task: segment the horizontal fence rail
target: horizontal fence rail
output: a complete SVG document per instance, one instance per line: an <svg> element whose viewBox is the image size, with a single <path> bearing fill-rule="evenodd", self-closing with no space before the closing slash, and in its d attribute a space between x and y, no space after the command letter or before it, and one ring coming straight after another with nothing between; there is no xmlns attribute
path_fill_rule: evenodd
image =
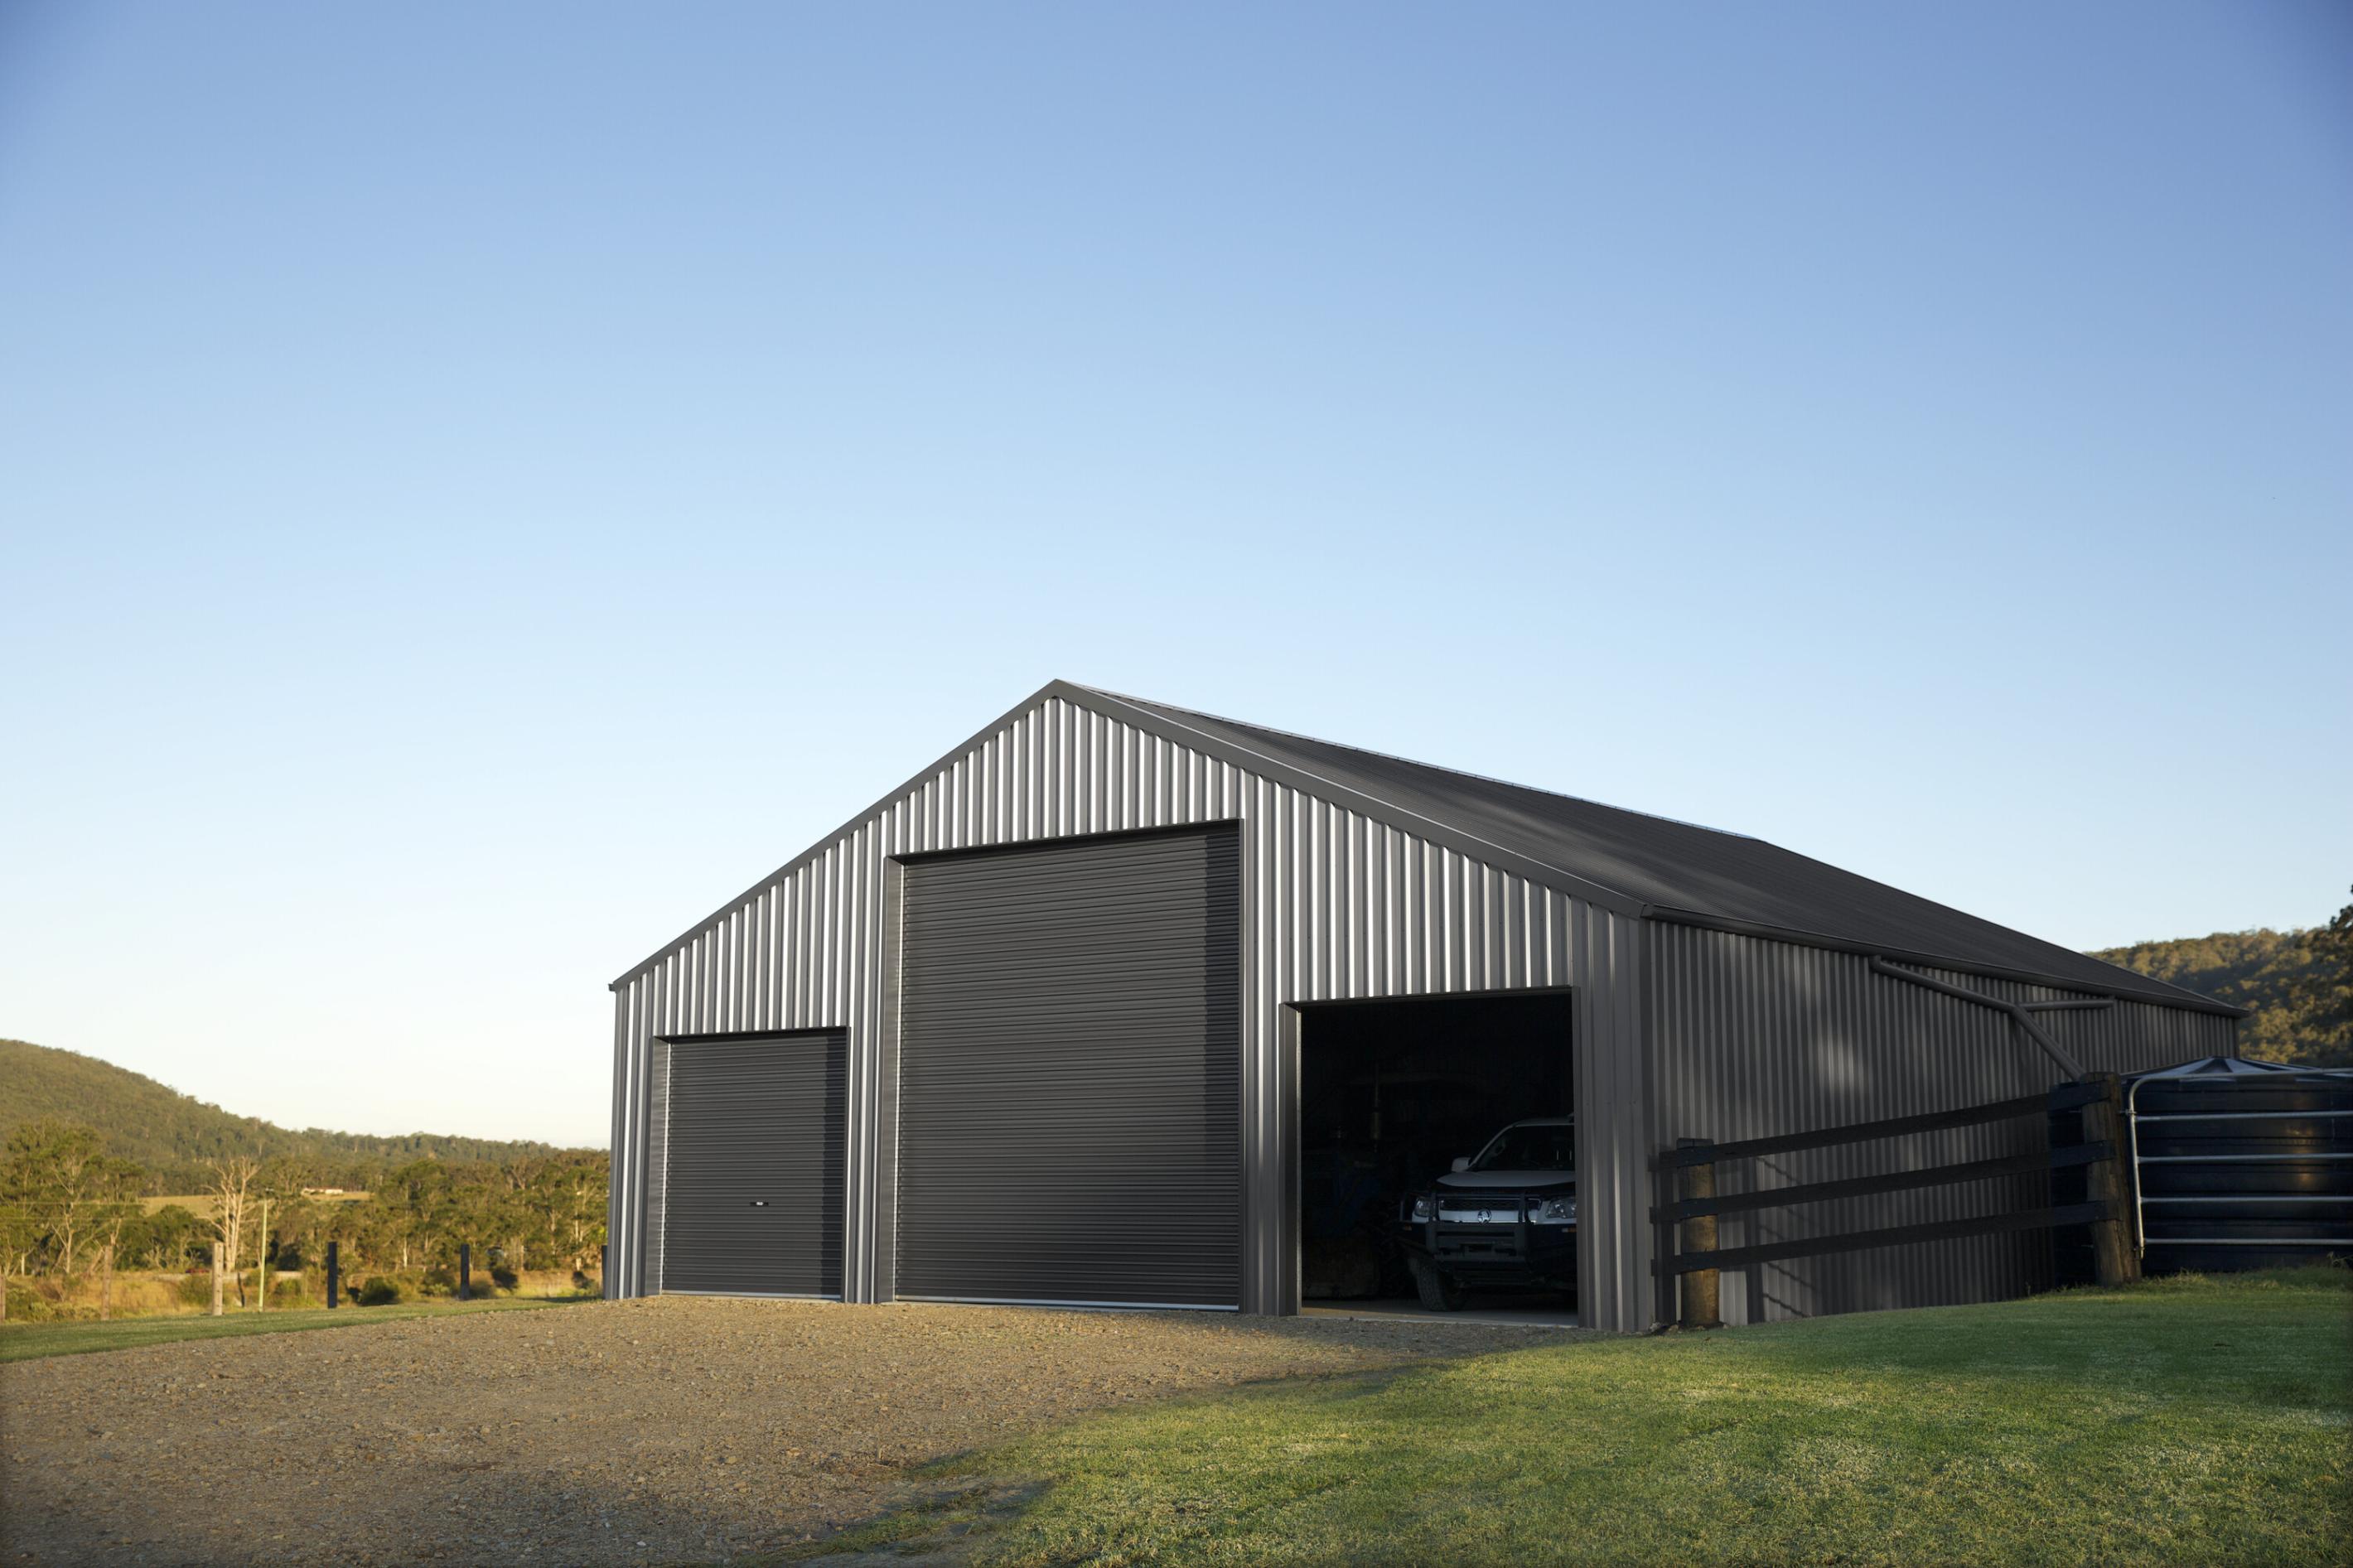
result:
<svg viewBox="0 0 2353 1568"><path fill-rule="evenodd" d="M1651 1208L1653 1223L1674 1223L1705 1215L1717 1215L1899 1192L2085 1164L2116 1157L2113 1145L2102 1142L2029 1153L1861 1177L1794 1185L1710 1198L1691 1199Z"/></svg>
<svg viewBox="0 0 2353 1568"><path fill-rule="evenodd" d="M2091 1203L1848 1233L1837 1237L1802 1239L1678 1255L1666 1261L1665 1272L1675 1275L1708 1270L1742 1268L1790 1258L1827 1255L1928 1241L1950 1239L2086 1224L2115 1217L2113 1206L2105 1203Z"/></svg>
<svg viewBox="0 0 2353 1568"><path fill-rule="evenodd" d="M1668 1151L1653 1162L1653 1170L1795 1152L1964 1127L2080 1108L2100 1098L2097 1089L2086 1084L2067 1084L2050 1092L1959 1109L1847 1125L1799 1133L1720 1143L1702 1141Z"/></svg>

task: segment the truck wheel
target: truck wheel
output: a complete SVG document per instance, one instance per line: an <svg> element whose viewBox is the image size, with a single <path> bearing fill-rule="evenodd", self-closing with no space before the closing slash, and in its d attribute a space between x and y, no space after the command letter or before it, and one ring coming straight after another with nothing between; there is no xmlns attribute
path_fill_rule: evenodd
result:
<svg viewBox="0 0 2353 1568"><path fill-rule="evenodd" d="M1459 1310L1464 1301L1463 1290L1434 1266L1416 1260L1412 1268L1419 1303L1428 1311L1450 1311Z"/></svg>

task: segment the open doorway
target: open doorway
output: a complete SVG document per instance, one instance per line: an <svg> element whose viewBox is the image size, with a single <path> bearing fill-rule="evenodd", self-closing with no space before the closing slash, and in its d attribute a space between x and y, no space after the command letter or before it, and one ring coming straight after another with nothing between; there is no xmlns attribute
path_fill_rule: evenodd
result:
<svg viewBox="0 0 2353 1568"><path fill-rule="evenodd" d="M1300 1086L1298 1226L1302 1307L1377 1311L1421 1310L1430 1300L1418 1277L1428 1266L1423 1230L1414 1228L1411 1205L1461 1159L1475 1159L1514 1123L1572 1119L1571 1005L1567 989L1299 1005ZM1556 1268L1544 1279L1522 1278L1505 1262L1445 1286L1452 1306L1476 1312L1534 1310L1557 1320L1574 1311ZM1467 1233L1499 1258L1530 1242L1518 1213L1497 1210L1493 1230ZM1555 1247L1575 1243L1556 1226L1546 1232Z"/></svg>

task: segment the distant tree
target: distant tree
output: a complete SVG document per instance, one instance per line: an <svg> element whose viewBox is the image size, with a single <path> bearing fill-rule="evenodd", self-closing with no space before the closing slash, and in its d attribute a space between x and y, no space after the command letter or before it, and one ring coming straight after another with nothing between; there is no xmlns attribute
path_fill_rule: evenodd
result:
<svg viewBox="0 0 2353 1568"><path fill-rule="evenodd" d="M2324 1066L2353 1066L2353 903L2348 903L2327 924L2304 933L2306 962L2289 988L2287 1008L2292 1026L2306 1041L2308 1059Z"/></svg>
<svg viewBox="0 0 2353 1568"><path fill-rule="evenodd" d="M247 1305L240 1263L242 1244L259 1168L258 1161L247 1156L234 1154L214 1163L212 1194L215 1202L214 1230L220 1246L213 1274L213 1316L221 1314L224 1269L236 1282L240 1308Z"/></svg>
<svg viewBox="0 0 2353 1568"><path fill-rule="evenodd" d="M90 1226L92 1205L108 1172L100 1140L94 1130L53 1118L44 1118L20 1127L8 1138L7 1153L10 1164L21 1173L17 1185L52 1271L70 1277Z"/></svg>
<svg viewBox="0 0 2353 1568"><path fill-rule="evenodd" d="M39 1236L33 1205L33 1167L19 1158L20 1145L13 1136L0 1152L0 1321L5 1321L9 1279L12 1275L29 1273Z"/></svg>
<svg viewBox="0 0 2353 1568"><path fill-rule="evenodd" d="M88 1234L98 1243L100 1274L100 1320L111 1321L115 1267L119 1247L126 1226L142 1217L138 1199L146 1173L132 1161L101 1155L90 1173L90 1206L87 1215Z"/></svg>
<svg viewBox="0 0 2353 1568"><path fill-rule="evenodd" d="M280 1184L277 1188L270 1234L267 1240L274 1268L303 1268L322 1253L333 1209L349 1206L329 1198L314 1196L303 1186Z"/></svg>
<svg viewBox="0 0 2353 1568"><path fill-rule="evenodd" d="M146 1268L177 1271L185 1268L193 1244L206 1226L190 1209L173 1203L127 1223L121 1240L123 1254Z"/></svg>
<svg viewBox="0 0 2353 1568"><path fill-rule="evenodd" d="M545 1268L557 1264L575 1270L603 1243L608 1161L602 1153L560 1155L541 1163L526 1190L519 1195L530 1240ZM518 1244L518 1260L523 1256Z"/></svg>

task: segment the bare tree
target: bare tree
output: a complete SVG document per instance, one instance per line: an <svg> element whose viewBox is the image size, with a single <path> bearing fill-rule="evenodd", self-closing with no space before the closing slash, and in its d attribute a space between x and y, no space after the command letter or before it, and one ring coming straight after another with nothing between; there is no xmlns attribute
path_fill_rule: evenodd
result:
<svg viewBox="0 0 2353 1568"><path fill-rule="evenodd" d="M259 1166L255 1160L243 1156L233 1156L211 1165L215 1179L211 1192L215 1201L214 1229L222 1246L215 1266L216 1315L219 1309L219 1283L224 1268L236 1279L240 1308L248 1305L240 1264L243 1234Z"/></svg>

